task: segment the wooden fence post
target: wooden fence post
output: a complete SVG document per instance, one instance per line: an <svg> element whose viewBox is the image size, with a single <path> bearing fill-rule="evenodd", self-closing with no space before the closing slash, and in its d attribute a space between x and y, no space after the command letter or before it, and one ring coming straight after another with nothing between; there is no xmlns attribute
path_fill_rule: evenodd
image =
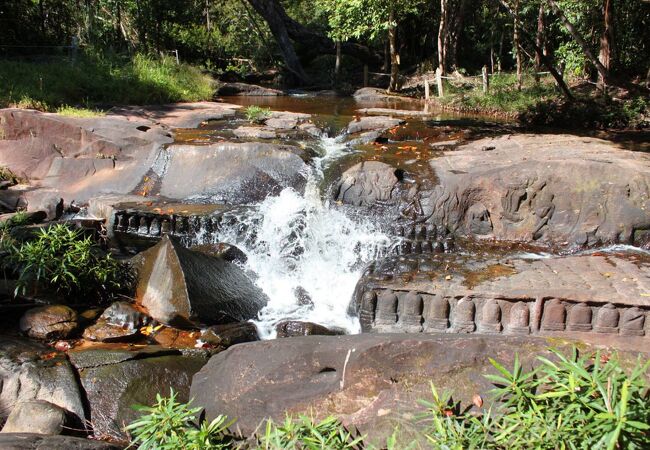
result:
<svg viewBox="0 0 650 450"><path fill-rule="evenodd" d="M442 77L442 73L440 68L439 66L436 70L436 80L438 92L438 97L443 97L444 95Z"/></svg>
<svg viewBox="0 0 650 450"><path fill-rule="evenodd" d="M429 79L425 77L424 82L425 100L429 100L430 96L430 90Z"/></svg>
<svg viewBox="0 0 650 450"><path fill-rule="evenodd" d="M487 66L483 66L482 71L483 89L483 93L486 94L489 92L489 78L488 73Z"/></svg>

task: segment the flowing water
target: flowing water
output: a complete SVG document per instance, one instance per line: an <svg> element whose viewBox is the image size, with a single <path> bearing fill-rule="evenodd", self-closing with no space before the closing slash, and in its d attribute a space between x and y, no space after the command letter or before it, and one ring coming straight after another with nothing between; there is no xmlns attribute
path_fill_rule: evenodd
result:
<svg viewBox="0 0 650 450"><path fill-rule="evenodd" d="M274 338L274 325L283 320L309 321L355 333L360 331L357 319L348 316L347 309L357 283L367 263L388 253L399 243L382 231L383 227L372 217L354 216L344 207L333 202L330 190L333 182L342 171L358 161L379 159L429 182L436 177L428 171L428 159L436 156L436 142L458 142L496 131L492 127L508 127L508 124L496 124L448 115L409 121L408 125L395 130L390 142L378 153L377 148L370 145L349 145L340 131L354 118L355 108L383 106L387 104L358 104L352 99L301 97L237 97L224 99L229 103L268 106L275 110L285 110L312 114L315 123L331 135L322 137L316 142L300 142L296 144L312 147L319 155L311 161L304 194L289 188L236 215L213 234L200 233L192 239L195 244L227 242L243 250L248 259L244 268L271 300L261 312L256 323L262 338ZM229 134L232 129L242 124L241 117L207 125L202 129L185 131L185 138L197 145L233 138ZM403 102L389 107L414 110L422 107L418 102ZM519 256L534 259L548 257L546 253L517 251Z"/></svg>
<svg viewBox="0 0 650 450"><path fill-rule="evenodd" d="M353 151L338 137L324 137L320 141L321 156L314 159L307 175L307 184L303 195L288 187L275 197L269 197L247 213L212 235L197 235L195 243L226 242L234 244L246 253L248 260L245 267L270 300L256 323L262 338L274 338L274 325L281 320L304 320L342 329L349 333L359 332L358 320L348 316L346 311L356 284L366 263L390 251L391 239L381 231L379 226L368 219L350 217L321 191L324 171L331 164Z"/></svg>

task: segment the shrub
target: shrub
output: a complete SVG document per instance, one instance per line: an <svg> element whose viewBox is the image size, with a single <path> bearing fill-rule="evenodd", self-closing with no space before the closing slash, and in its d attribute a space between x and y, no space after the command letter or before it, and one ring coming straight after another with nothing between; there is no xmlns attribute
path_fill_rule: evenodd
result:
<svg viewBox="0 0 650 450"><path fill-rule="evenodd" d="M539 356L540 367L525 373L516 357L512 372L491 359L499 374L486 376L498 386L494 391L496 408L479 416L458 411L460 405L452 403L448 394L440 396L432 385L433 402L423 402L428 410L428 420L432 423L426 438L437 448L444 449L609 449L650 449L650 398L645 374L650 363L639 364L628 374L615 358L608 359L599 353L580 357L575 349L569 358L554 350L556 362Z"/></svg>
<svg viewBox="0 0 650 450"><path fill-rule="evenodd" d="M131 282L130 270L109 255L102 255L99 248L90 237L83 237L82 232L61 224L52 226L39 229L34 239L10 247L6 264L18 273L18 285L16 293L23 292L34 283L41 287L50 288L65 295L95 295L102 299L118 291L128 288Z"/></svg>
<svg viewBox="0 0 650 450"><path fill-rule="evenodd" d="M190 408L189 404L178 403L176 399L177 393L172 390L168 399L157 394L156 403L152 406L137 406L133 408L145 414L126 427L126 431L132 433L133 439L129 448L136 447L140 450L147 450L151 449L160 450L185 450L224 449L231 448L230 444L231 440L228 436L227 429L234 422L228 422L225 416L219 416L209 423L205 421L197 422L197 416L202 408Z"/></svg>
<svg viewBox="0 0 650 450"><path fill-rule="evenodd" d="M336 417L330 416L317 423L313 417L301 415L296 420L288 415L283 424L276 424L269 420L266 426L265 433L260 439L260 448L264 450L321 450L326 449L349 450L362 448L362 437L354 438L343 426Z"/></svg>
<svg viewBox="0 0 650 450"><path fill-rule="evenodd" d="M246 117L249 122L257 124L261 124L271 117L272 114L269 108L259 107L261 106L251 105L253 106L248 106L245 110Z"/></svg>

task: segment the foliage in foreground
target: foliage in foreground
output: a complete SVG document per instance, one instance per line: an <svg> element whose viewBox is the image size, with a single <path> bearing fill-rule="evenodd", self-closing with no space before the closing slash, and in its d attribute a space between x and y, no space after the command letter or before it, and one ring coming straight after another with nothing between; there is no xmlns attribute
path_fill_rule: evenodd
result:
<svg viewBox="0 0 650 450"><path fill-rule="evenodd" d="M254 124L262 124L268 119L272 116L272 114L269 108L261 107L256 105L252 105L245 108L246 119L250 122Z"/></svg>
<svg viewBox="0 0 650 450"><path fill-rule="evenodd" d="M154 104L174 102L210 100L214 92L213 80L208 76L203 74L198 68L185 64L177 64L175 59L167 57L159 58L138 54L130 58L84 55L75 62L64 59L41 62L13 61L9 63L0 63L0 107L13 106L43 110L55 112L59 108L68 105L81 105L88 109L93 105L142 104Z"/></svg>
<svg viewBox="0 0 650 450"><path fill-rule="evenodd" d="M48 227L40 228L34 238L22 243L10 242L4 245L9 254L4 265L18 274L18 282L17 293L24 293L35 285L41 288L50 289L65 295L84 295L95 296L101 299L129 287L131 280L129 269L108 255L103 255L91 236L83 237L82 231L60 224Z"/></svg>
<svg viewBox="0 0 650 450"><path fill-rule="evenodd" d="M227 434L227 429L233 422L228 423L226 417L219 416L209 423L198 419L201 408L192 408L187 404L176 402L177 393L172 389L168 398L157 395L156 402L153 406L134 406L135 409L142 412L143 416L126 427L126 431L131 433L134 437L130 448L136 447L142 450L182 450L225 449L230 448L230 439Z"/></svg>
<svg viewBox="0 0 650 450"><path fill-rule="evenodd" d="M650 399L647 372L650 363L638 364L631 370L625 370L616 358L608 358L600 354L580 356L575 349L569 357L554 349L552 359L539 357L539 366L531 371L524 371L517 357L512 370L508 370L496 361L490 360L499 374L486 376L495 384L493 409L461 412L461 405L452 401L450 393L439 394L432 384L432 400L420 402L427 410L417 418L424 431L418 442L405 445L396 443L397 428L386 444L386 449L411 448L431 448L446 450L462 450L485 449L495 450L554 449L650 449ZM158 397L156 406L138 408L148 414L126 428L134 437L133 444L145 449L155 448L208 449L244 448L262 450L294 449L299 450L319 450L369 449L374 447L363 444L363 437L355 437L333 416L320 421L310 416L301 415L296 419L289 417L282 423L267 422L264 433L248 441L238 441L228 434L225 416L219 416L211 424L194 422L200 410L177 402L174 392L170 399Z"/></svg>

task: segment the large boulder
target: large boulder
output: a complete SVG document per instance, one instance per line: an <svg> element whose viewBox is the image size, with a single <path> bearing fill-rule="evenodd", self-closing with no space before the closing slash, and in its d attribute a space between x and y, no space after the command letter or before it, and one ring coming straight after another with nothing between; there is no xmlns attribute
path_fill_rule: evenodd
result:
<svg viewBox="0 0 650 450"><path fill-rule="evenodd" d="M70 359L79 372L79 376L90 408L90 422L95 436L112 438L121 441L127 440L123 430L124 426L139 417L140 413L134 410L132 406L140 404L149 406L155 403L157 394L169 396L171 388L178 393L178 401L183 402L189 401L188 393L192 376L207 362L203 355L191 356L182 356L180 352L152 346L139 351L90 349L70 352Z"/></svg>
<svg viewBox="0 0 650 450"><path fill-rule="evenodd" d="M267 301L265 294L251 282L241 269L228 261L184 248L177 239L165 235L157 245L143 253L143 262L140 271L137 289L137 298L140 304L148 310L150 316L160 322L175 326L193 326L197 324L220 324L245 321L254 318Z"/></svg>
<svg viewBox="0 0 650 450"><path fill-rule="evenodd" d="M36 343L3 336L0 340L0 418L5 418L12 410L16 404L33 400L44 400L56 405L73 414L82 421L85 417L83 402L75 374L64 354L53 352L51 348Z"/></svg>
<svg viewBox="0 0 650 450"><path fill-rule="evenodd" d="M310 336L237 345L212 357L206 366L194 376L190 396L196 399L197 406L205 407L208 421L221 414L238 419L234 427L246 435L252 434L267 417L282 422L287 414L312 413L318 418L335 414L345 425L354 427L367 436L366 442L382 446L397 424L405 435L415 425L414 418L424 410L417 400L431 398L430 381L441 391L452 389L455 401L461 401L463 406L470 406L474 395L481 395L489 406L488 393L492 386L483 376L494 371L488 358L494 358L509 367L517 353L526 366L538 355L546 353L545 340L495 337L472 337L363 334L348 336Z"/></svg>
<svg viewBox="0 0 650 450"><path fill-rule="evenodd" d="M347 133L351 134L375 130L384 131L399 125L405 122L401 119L398 119L386 116L367 116L365 117L360 117L350 122L347 128Z"/></svg>
<svg viewBox="0 0 650 450"><path fill-rule="evenodd" d="M33 338L46 340L49 339L64 339L69 337L77 331L78 325L77 313L69 307L64 305L50 305L39 307L28 310L21 318L19 324L21 331Z"/></svg>
<svg viewBox="0 0 650 450"><path fill-rule="evenodd" d="M256 85L236 82L229 82L221 85L217 91L216 95L221 96L263 96L268 97L281 96L286 95L284 92L276 89L268 88Z"/></svg>
<svg viewBox="0 0 650 450"><path fill-rule="evenodd" d="M365 161L355 165L343 173L335 191L335 197L337 201L358 206L371 206L378 202L384 202L391 199L397 192L395 188L401 180L402 175L400 171L385 163L377 161Z"/></svg>
<svg viewBox="0 0 650 450"><path fill-rule="evenodd" d="M611 243L647 244L650 240L650 157L642 153L621 150L603 140L565 135L535 135L517 134L479 140L430 161L440 184L432 190L417 193L421 209L417 221L443 226L458 233L481 237L527 241L564 246L588 246Z"/></svg>
<svg viewBox="0 0 650 450"><path fill-rule="evenodd" d="M279 194L284 188L291 187L297 190L303 190L306 183L307 166L301 157L303 151L296 147L282 145L253 143L222 143L206 146L184 145L173 145L168 148L169 159L166 170L162 179L159 194L168 198L217 203L246 204L264 200L267 196Z"/></svg>
<svg viewBox="0 0 650 450"><path fill-rule="evenodd" d="M2 429L1 433L33 433L47 435L57 435L62 434L67 421L66 412L64 409L45 400L33 400L30 401L18 403L13 409L9 415L5 424Z"/></svg>

